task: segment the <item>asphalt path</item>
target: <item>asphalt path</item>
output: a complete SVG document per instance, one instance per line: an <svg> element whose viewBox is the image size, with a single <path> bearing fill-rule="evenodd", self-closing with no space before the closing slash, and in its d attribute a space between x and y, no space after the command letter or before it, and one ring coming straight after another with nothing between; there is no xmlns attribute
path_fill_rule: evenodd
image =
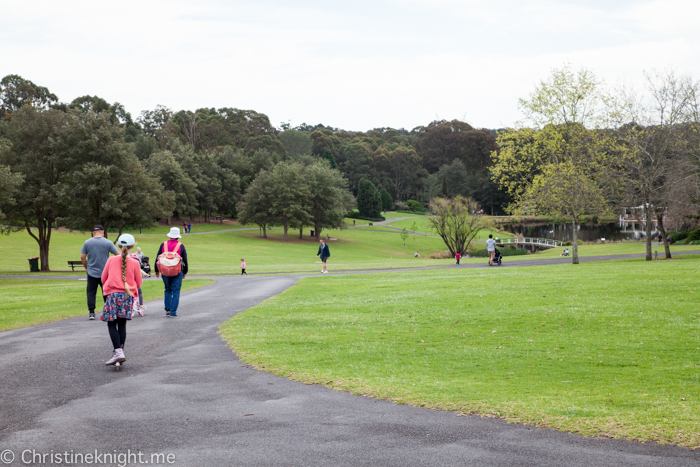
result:
<svg viewBox="0 0 700 467"><path fill-rule="evenodd" d="M128 325L125 365L119 373L103 364L112 354L105 323L76 318L0 333L0 451L9 450L16 456L12 465L32 465L22 462L21 454L45 453L142 452L147 461L151 454L172 454L175 465L189 466L368 465L574 466L700 466L700 451L617 440L588 438L491 419L400 405L335 391L316 385L307 385L253 369L240 362L218 334L218 325L232 316L294 284L299 276L219 277L215 284L183 294L177 319L164 317L160 303L151 302L146 317L135 317Z"/></svg>

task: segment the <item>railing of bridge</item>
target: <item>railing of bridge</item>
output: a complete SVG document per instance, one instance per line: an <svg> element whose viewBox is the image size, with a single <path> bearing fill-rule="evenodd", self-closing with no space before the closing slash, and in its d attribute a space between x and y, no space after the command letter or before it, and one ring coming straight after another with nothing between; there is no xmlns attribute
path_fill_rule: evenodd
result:
<svg viewBox="0 0 700 467"><path fill-rule="evenodd" d="M563 242L555 240L542 238L517 237L499 240L497 243L503 245L534 245L542 247L559 247L563 246Z"/></svg>

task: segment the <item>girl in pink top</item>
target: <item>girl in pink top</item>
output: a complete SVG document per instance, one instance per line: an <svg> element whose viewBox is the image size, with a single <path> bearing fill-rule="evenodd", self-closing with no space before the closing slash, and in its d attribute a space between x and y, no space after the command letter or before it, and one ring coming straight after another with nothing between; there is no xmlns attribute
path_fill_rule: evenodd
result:
<svg viewBox="0 0 700 467"><path fill-rule="evenodd" d="M126 337L126 322L131 319L134 301L138 296L138 289L142 284L142 278L138 261L128 256L135 244L135 238L129 234L122 234L117 241L117 245L121 250L121 255L109 258L102 273L103 292L107 297L100 319L107 322L109 334L114 348L113 357L105 363L109 365L125 362L124 345Z"/></svg>
<svg viewBox="0 0 700 467"><path fill-rule="evenodd" d="M247 275L246 268L246 263L244 259L245 258L241 258L241 275Z"/></svg>

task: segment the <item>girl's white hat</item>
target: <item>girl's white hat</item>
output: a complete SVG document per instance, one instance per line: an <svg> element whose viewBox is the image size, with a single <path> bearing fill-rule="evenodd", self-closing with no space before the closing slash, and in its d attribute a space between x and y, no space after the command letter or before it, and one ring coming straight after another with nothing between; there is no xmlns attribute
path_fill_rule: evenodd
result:
<svg viewBox="0 0 700 467"><path fill-rule="evenodd" d="M180 231L181 230L177 227L172 227L167 235L169 237L174 239L177 238L181 238Z"/></svg>

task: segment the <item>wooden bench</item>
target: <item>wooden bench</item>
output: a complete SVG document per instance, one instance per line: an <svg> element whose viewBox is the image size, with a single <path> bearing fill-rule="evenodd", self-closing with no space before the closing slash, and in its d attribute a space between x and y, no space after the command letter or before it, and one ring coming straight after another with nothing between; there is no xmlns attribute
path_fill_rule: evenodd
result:
<svg viewBox="0 0 700 467"><path fill-rule="evenodd" d="M84 267L81 261L69 261L67 262L70 267L71 267L72 271L75 271L75 267L79 267L82 268Z"/></svg>

